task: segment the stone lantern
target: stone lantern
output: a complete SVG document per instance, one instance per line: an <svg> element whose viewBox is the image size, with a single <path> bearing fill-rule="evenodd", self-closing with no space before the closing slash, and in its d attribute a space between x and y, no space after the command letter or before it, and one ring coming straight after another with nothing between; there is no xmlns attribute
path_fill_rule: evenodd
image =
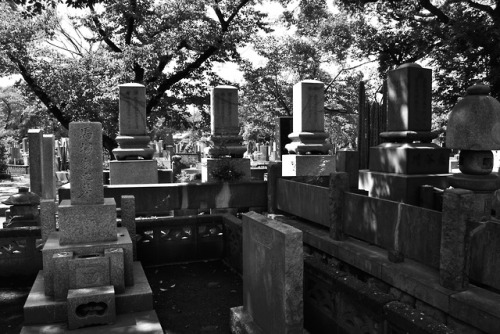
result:
<svg viewBox="0 0 500 334"><path fill-rule="evenodd" d="M489 85L477 84L468 88L465 97L457 103L449 115L446 138L446 148L460 149L459 162L460 172L449 177L449 183L452 187L470 190L474 192L479 202L474 206L478 209L477 216L490 216L492 195L495 190L500 189L500 179L497 173L492 173L493 165L493 154L491 150L500 150L500 102L489 95L490 91Z"/></svg>
<svg viewBox="0 0 500 334"><path fill-rule="evenodd" d="M40 198L37 194L30 192L28 187L19 187L17 194L12 195L6 200L2 202L3 204L10 205L10 220L6 223L4 227L11 227L34 226L38 225L38 219L39 215L38 206L40 203Z"/></svg>

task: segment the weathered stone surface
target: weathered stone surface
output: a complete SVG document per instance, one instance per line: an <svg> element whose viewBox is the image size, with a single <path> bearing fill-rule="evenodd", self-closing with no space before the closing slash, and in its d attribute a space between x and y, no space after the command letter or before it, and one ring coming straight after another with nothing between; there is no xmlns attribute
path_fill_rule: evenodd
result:
<svg viewBox="0 0 500 334"><path fill-rule="evenodd" d="M293 92L293 132L288 136L292 141L284 147L289 153L294 154L319 153L326 154L332 146L325 141L328 136L324 131L324 85L322 82L313 80L305 80L294 85Z"/></svg>
<svg viewBox="0 0 500 334"><path fill-rule="evenodd" d="M104 256L109 259L109 266L110 284L114 286L115 293L123 293L125 290L125 281L124 252L122 248L109 248L104 250Z"/></svg>
<svg viewBox="0 0 500 334"><path fill-rule="evenodd" d="M231 86L220 85L212 89L211 94L211 134L214 135L224 135L222 136L239 135L238 107L238 88Z"/></svg>
<svg viewBox="0 0 500 334"><path fill-rule="evenodd" d="M70 145L69 154L70 152L70 160L71 176L70 180L71 186L71 204L75 205L80 204L100 204L104 203L102 169L102 127L100 123L94 122L85 123L83 122L72 122L69 127Z"/></svg>
<svg viewBox="0 0 500 334"><path fill-rule="evenodd" d="M73 256L73 252L61 252L53 255L52 257L54 272L54 280L53 284L54 288L54 296L55 300L66 300L69 287L69 263Z"/></svg>
<svg viewBox="0 0 500 334"><path fill-rule="evenodd" d="M45 285L44 286L46 295L51 296L54 294L53 285L54 275L54 271L52 263L52 257L55 253L71 251L76 255L81 256L96 254L104 254L104 250L110 248L121 248L124 250L125 282L126 287L134 285L134 275L132 267L133 261L133 257L132 242L126 229L126 228L121 227L117 229L117 240L104 242L94 242L85 244L77 244L61 245L59 236L60 232L55 232L50 235L49 236L42 250L43 267Z"/></svg>
<svg viewBox="0 0 500 334"><path fill-rule="evenodd" d="M127 229L131 238L133 247L133 255L135 261L137 257L136 248L136 225L135 218L136 214L135 207L135 196L131 195L121 195L121 225Z"/></svg>
<svg viewBox="0 0 500 334"><path fill-rule="evenodd" d="M257 325L267 333L302 333L303 329L303 265L302 232L288 225L268 219L261 215L251 212L243 215L243 275L244 311L248 313Z"/></svg>
<svg viewBox="0 0 500 334"><path fill-rule="evenodd" d="M278 192L277 185L278 179L282 177L282 162L272 162L268 164L267 169L267 208L270 213L277 213L277 190Z"/></svg>
<svg viewBox="0 0 500 334"><path fill-rule="evenodd" d="M220 182L225 181L214 177L214 174L229 177L232 170L239 174L243 174L238 179L228 180L231 181L247 181L251 179L250 159L244 158L224 158L220 159L206 158L202 158L202 182Z"/></svg>
<svg viewBox="0 0 500 334"><path fill-rule="evenodd" d="M290 154L282 156L282 176L321 176L328 175L333 172L335 172L335 156L325 155L301 155Z"/></svg>
<svg viewBox="0 0 500 334"><path fill-rule="evenodd" d="M469 273L471 280L477 281L483 284L491 287L500 290L500 282L497 277L500 277L500 257L497 255L500 254L500 223L497 221L487 221L472 232L470 250L471 250L470 259L470 269Z"/></svg>
<svg viewBox="0 0 500 334"><path fill-rule="evenodd" d="M120 135L128 136L137 135L146 135L146 103L145 86L137 83L128 83L119 85L119 127Z"/></svg>
<svg viewBox="0 0 500 334"><path fill-rule="evenodd" d="M87 243L109 241L113 241L117 240L116 205L114 198L106 198L103 204L74 205L73 201L65 200L61 201L58 211L59 217L60 242L62 245L67 244Z"/></svg>
<svg viewBox="0 0 500 334"><path fill-rule="evenodd" d="M419 65L415 64L405 64L394 70L389 71L387 77L388 97L387 131L431 131L431 104L432 82L432 70L423 68Z"/></svg>
<svg viewBox="0 0 500 334"><path fill-rule="evenodd" d="M450 150L441 148L434 144L389 143L384 143L370 148L369 163L369 167L370 171L406 174L443 174L449 172L448 162Z"/></svg>
<svg viewBox="0 0 500 334"><path fill-rule="evenodd" d="M261 329L253 320L251 316L245 311L243 306L238 307L234 307L230 309L230 327L231 333L238 334L265 334L266 332Z"/></svg>
<svg viewBox="0 0 500 334"><path fill-rule="evenodd" d="M344 240L344 226L343 211L345 207L344 204L344 193L349 190L349 177L347 173L341 172L338 172L330 174L329 195L330 226L330 236L335 240Z"/></svg>
<svg viewBox="0 0 500 334"><path fill-rule="evenodd" d="M56 199L56 181L54 159L55 145L54 138L54 134L43 135L43 143L42 166L42 193L41 198L46 199Z"/></svg>
<svg viewBox="0 0 500 334"><path fill-rule="evenodd" d="M97 253L97 254L78 255L69 261L69 289L75 289L87 288L110 285L110 259L102 254Z"/></svg>
<svg viewBox="0 0 500 334"><path fill-rule="evenodd" d="M448 176L451 174L412 174L414 175L377 172L366 170L359 170L359 189L368 191L370 197L375 197L415 205L419 205L419 194L421 185L431 185L442 189L448 187Z"/></svg>
<svg viewBox="0 0 500 334"><path fill-rule="evenodd" d="M337 172L344 172L348 173L349 177L349 188L353 189L357 189L358 185L359 165L359 152L351 150L344 149L340 149L342 150L337 150L336 155L336 160L335 167Z"/></svg>
<svg viewBox="0 0 500 334"><path fill-rule="evenodd" d="M468 281L467 254L468 250L467 231L467 225L468 221L471 217L473 209L472 206L474 194L472 191L461 189L446 189L444 193L443 205L441 243L440 276L440 282L445 288L462 291L468 288Z"/></svg>
<svg viewBox="0 0 500 334"><path fill-rule="evenodd" d="M30 191L37 194L37 195L42 196L42 169L43 135L43 131L39 129L30 129L28 131L29 149L30 147L29 155L30 177Z"/></svg>
<svg viewBox="0 0 500 334"><path fill-rule="evenodd" d="M113 286L101 286L99 287L80 289L71 289L68 293L68 329L75 329L92 325L96 325L109 324L114 322L116 318L115 296Z"/></svg>
<svg viewBox="0 0 500 334"><path fill-rule="evenodd" d="M110 161L110 185L127 184L158 184L158 168L156 160L124 160L120 161L116 160L114 161Z"/></svg>
<svg viewBox="0 0 500 334"><path fill-rule="evenodd" d="M44 243L45 241L51 233L56 231L56 217L57 205L53 199L42 199L40 202L40 219L42 239Z"/></svg>

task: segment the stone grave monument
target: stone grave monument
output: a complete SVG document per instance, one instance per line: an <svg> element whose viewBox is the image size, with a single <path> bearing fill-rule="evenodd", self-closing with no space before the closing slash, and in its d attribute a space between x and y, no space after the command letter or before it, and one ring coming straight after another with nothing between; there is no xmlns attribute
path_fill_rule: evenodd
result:
<svg viewBox="0 0 500 334"><path fill-rule="evenodd" d="M117 228L116 217L116 206L114 198L104 198L102 178L102 132L100 123L70 123L69 132L70 137L71 199L61 201L58 210L59 231L50 232L42 250L43 268L39 273L24 306L24 326L21 333L61 333L87 326L102 325L108 326L101 330L106 333L119 332L163 333L153 308L152 292L140 263L133 261L133 251L132 242L126 228ZM98 328L90 326L86 332L95 332Z"/></svg>
<svg viewBox="0 0 500 334"><path fill-rule="evenodd" d="M305 80L294 85L293 90L293 132L287 136L292 140L285 147L289 154L282 155L282 176L315 176L328 175L335 171L335 157L327 154L331 146L326 141L328 135L324 130L324 83L314 80Z"/></svg>
<svg viewBox="0 0 500 334"><path fill-rule="evenodd" d="M243 139L239 134L238 105L238 92L237 88L230 86L217 86L211 90L211 135L209 139L211 145L204 150L206 157L202 159L202 182L212 182L218 180L214 175L219 171L236 172L239 176L238 180L250 180L251 176L250 169L250 160L242 157L247 148L242 143Z"/></svg>
<svg viewBox="0 0 500 334"><path fill-rule="evenodd" d="M154 149L149 147L150 138L147 134L146 129L146 102L145 85L133 83L119 85L119 135L116 137L119 147L113 150L116 160L110 162L110 185L123 184L151 184L158 183L157 161L152 159L154 154Z"/></svg>
<svg viewBox="0 0 500 334"><path fill-rule="evenodd" d="M272 220L254 212L243 214L243 306L231 308L230 313L230 325L232 333L267 333L271 334L290 333L303 333L303 256L302 231L280 222Z"/></svg>
<svg viewBox="0 0 500 334"><path fill-rule="evenodd" d="M392 200L414 205L419 205L420 186L429 185L441 188L447 188L448 162L450 150L442 148L431 142L438 134L431 132L431 113L432 70L423 68L419 64L403 64L398 68L389 72L387 80L388 90L388 100L387 131L379 134L386 142L369 149L369 170L359 170L359 188L368 191L370 196Z"/></svg>
<svg viewBox="0 0 500 334"><path fill-rule="evenodd" d="M453 149L460 149L458 164L460 172L452 175L447 179L451 187L469 190L474 193L473 216L479 220L483 217L490 218L492 209L493 193L500 188L500 179L497 172L492 172L494 163L492 150L500 150L500 103L490 95L490 87L481 83L468 88L465 97L456 104L449 115L446 140L447 147ZM497 211L496 216L500 215Z"/></svg>

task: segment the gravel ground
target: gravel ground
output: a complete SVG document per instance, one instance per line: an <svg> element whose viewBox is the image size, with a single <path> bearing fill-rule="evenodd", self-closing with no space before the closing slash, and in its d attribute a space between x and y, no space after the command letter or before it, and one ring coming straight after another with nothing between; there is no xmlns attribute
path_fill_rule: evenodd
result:
<svg viewBox="0 0 500 334"><path fill-rule="evenodd" d="M212 333L229 333L229 308L242 305L242 282L241 277L229 268L221 261L209 261L186 264L179 264L153 268L144 268L154 294L154 307L157 313L165 333L169 334ZM11 279L0 278L0 333L4 334L19 333L21 329L23 320L23 306L33 283L35 277L26 277Z"/></svg>

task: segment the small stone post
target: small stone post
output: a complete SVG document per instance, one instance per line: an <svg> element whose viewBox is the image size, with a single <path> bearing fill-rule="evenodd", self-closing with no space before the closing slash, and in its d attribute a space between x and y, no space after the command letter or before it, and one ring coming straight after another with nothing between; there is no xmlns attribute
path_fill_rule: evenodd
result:
<svg viewBox="0 0 500 334"><path fill-rule="evenodd" d="M29 149L30 147L29 155L30 177L30 191L42 197L42 163L43 141L43 131L39 129L28 129Z"/></svg>
<svg viewBox="0 0 500 334"><path fill-rule="evenodd" d="M468 287L468 265L467 261L468 253L468 228L467 224L473 215L473 211L474 195L473 191L462 189L448 189L444 191L443 205L441 243L440 258L440 284L446 288L458 291L466 290Z"/></svg>
<svg viewBox="0 0 500 334"><path fill-rule="evenodd" d="M136 233L135 210L135 197L132 195L121 195L121 211L122 227L126 227L129 233L130 237L132 241L134 262L137 258L136 239Z"/></svg>
<svg viewBox="0 0 500 334"><path fill-rule="evenodd" d="M281 162L270 162L267 167L267 194L268 212L272 214L276 214L278 210L277 207L277 187L278 180L282 175L282 166Z"/></svg>
<svg viewBox="0 0 500 334"><path fill-rule="evenodd" d="M329 198L330 220L331 223L330 228L330 237L335 240L344 240L343 223L343 217L342 213L344 201L344 194L349 188L349 177L348 173L342 172L330 173L329 194L330 194Z"/></svg>

